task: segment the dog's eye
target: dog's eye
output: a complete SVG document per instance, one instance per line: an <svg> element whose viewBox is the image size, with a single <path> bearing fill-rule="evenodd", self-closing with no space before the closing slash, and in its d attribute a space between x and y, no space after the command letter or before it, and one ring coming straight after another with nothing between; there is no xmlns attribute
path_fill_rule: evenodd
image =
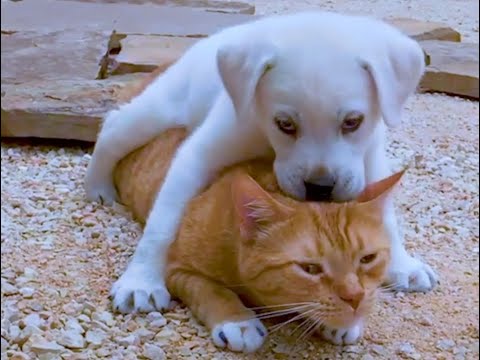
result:
<svg viewBox="0 0 480 360"><path fill-rule="evenodd" d="M372 253L372 254L367 255L361 258L360 261L361 264L368 264L372 262L376 259L377 255L376 253Z"/></svg>
<svg viewBox="0 0 480 360"><path fill-rule="evenodd" d="M295 136L297 132L297 126L296 124L290 116L285 114L280 114L282 115L277 115L274 120L275 123L279 130L286 134L291 136Z"/></svg>
<svg viewBox="0 0 480 360"><path fill-rule="evenodd" d="M323 269L320 265L316 264L302 264L298 265L300 266L302 270L311 275L318 275L322 273L323 273Z"/></svg>
<svg viewBox="0 0 480 360"><path fill-rule="evenodd" d="M364 115L358 112L354 111L349 113L348 113L344 119L341 126L342 133L345 134L351 133L355 131L359 128L363 121L364 117Z"/></svg>

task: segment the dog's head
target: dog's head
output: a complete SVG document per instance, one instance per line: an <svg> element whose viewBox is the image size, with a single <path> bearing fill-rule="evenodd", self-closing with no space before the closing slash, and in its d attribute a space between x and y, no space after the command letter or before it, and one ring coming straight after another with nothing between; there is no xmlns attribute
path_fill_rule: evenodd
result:
<svg viewBox="0 0 480 360"><path fill-rule="evenodd" d="M217 55L217 62L222 81L232 100L239 121L254 121L251 126L258 126L268 139L275 153L274 167L279 184L286 193L298 199L347 201L355 197L365 186L365 165L367 153L378 137L376 133L382 131L382 117L386 126L396 126L400 121L402 108L407 98L415 89L423 73L424 68L423 53L418 44L398 32L391 32L391 38L371 46L363 52L359 47L314 46L309 42L276 45L254 40L240 44L233 44L220 48Z"/></svg>

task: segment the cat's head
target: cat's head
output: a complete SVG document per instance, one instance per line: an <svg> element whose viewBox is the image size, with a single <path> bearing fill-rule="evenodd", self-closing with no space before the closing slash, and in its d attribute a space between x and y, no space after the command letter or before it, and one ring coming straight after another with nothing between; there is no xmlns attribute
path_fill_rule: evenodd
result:
<svg viewBox="0 0 480 360"><path fill-rule="evenodd" d="M348 326L367 315L371 310L379 287L384 280L390 257L390 243L383 222L383 214L392 194L393 189L403 175L403 171L367 187L355 201L341 204L335 203L314 203L300 202L282 197L273 197L247 175L238 175L232 183L233 202L242 240L239 250L239 268L241 276L255 302L285 310L296 307L309 318L335 328Z"/></svg>

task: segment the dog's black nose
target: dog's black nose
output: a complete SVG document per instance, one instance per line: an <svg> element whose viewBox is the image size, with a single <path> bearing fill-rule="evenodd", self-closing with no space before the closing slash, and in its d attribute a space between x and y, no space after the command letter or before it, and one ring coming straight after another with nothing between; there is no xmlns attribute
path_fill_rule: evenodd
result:
<svg viewBox="0 0 480 360"><path fill-rule="evenodd" d="M332 201L332 194L335 184L334 178L326 178L319 181L315 181L315 183L311 182L304 182L305 187L306 191L306 201Z"/></svg>

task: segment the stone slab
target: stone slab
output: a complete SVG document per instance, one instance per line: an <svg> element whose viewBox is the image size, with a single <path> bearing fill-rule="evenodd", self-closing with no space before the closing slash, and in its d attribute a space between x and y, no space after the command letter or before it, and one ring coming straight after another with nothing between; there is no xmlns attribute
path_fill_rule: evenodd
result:
<svg viewBox="0 0 480 360"><path fill-rule="evenodd" d="M461 36L459 32L445 24L406 18L389 18L391 19L384 19L389 23L398 28L407 35L418 41L431 40L440 40L457 42L461 42Z"/></svg>
<svg viewBox="0 0 480 360"><path fill-rule="evenodd" d="M78 31L35 32L31 31L7 33L2 31L1 40L1 78L2 84L14 84L42 80L66 80L93 79L97 78L101 66L100 61L106 52L111 34L107 31L101 32Z"/></svg>
<svg viewBox="0 0 480 360"><path fill-rule="evenodd" d="M194 38L182 37L152 36L128 35L119 41L120 51L118 55L111 55L109 60L111 68L109 75L114 75L139 72L151 72L158 68L163 71L172 64L191 46L198 40Z"/></svg>
<svg viewBox="0 0 480 360"><path fill-rule="evenodd" d="M443 41L423 41L419 43L428 55L430 62L426 68L426 72L420 84L420 90L430 92L438 92L478 99L479 97L479 49L478 44L462 43Z"/></svg>
<svg viewBox="0 0 480 360"><path fill-rule="evenodd" d="M103 80L78 80L38 81L30 82L19 85L1 83L1 137L29 137L79 140L83 141L94 142L104 114L114 107L125 95L124 88L131 85L141 78L130 75Z"/></svg>
<svg viewBox="0 0 480 360"><path fill-rule="evenodd" d="M185 50L196 41L192 38L186 39L179 37L167 37L143 35L121 35L117 34L113 42L118 48L119 54L110 56L110 61L113 67L110 75L139 72L149 72L159 67L165 69L181 56ZM453 29L441 23L427 22L409 19L389 19L390 22L408 35L417 40L428 39L449 40L460 41L460 34ZM427 65L429 60L426 53L426 59Z"/></svg>
<svg viewBox="0 0 480 360"><path fill-rule="evenodd" d="M253 15L255 12L255 7L252 3L241 1L209 0L64 0L67 1L77 1L91 3L117 3L140 4L147 4L149 3L166 6L181 6L200 9L206 11L213 12L247 14Z"/></svg>
<svg viewBox="0 0 480 360"><path fill-rule="evenodd" d="M88 31L111 31L116 30L117 34L169 35L178 36L204 37L226 27L243 23L254 19L251 15L210 12L184 7L161 6L152 4L102 3L90 3L70 1L52 0L24 0L19 2L1 1L1 31L34 31L45 32L62 31L70 29Z"/></svg>

